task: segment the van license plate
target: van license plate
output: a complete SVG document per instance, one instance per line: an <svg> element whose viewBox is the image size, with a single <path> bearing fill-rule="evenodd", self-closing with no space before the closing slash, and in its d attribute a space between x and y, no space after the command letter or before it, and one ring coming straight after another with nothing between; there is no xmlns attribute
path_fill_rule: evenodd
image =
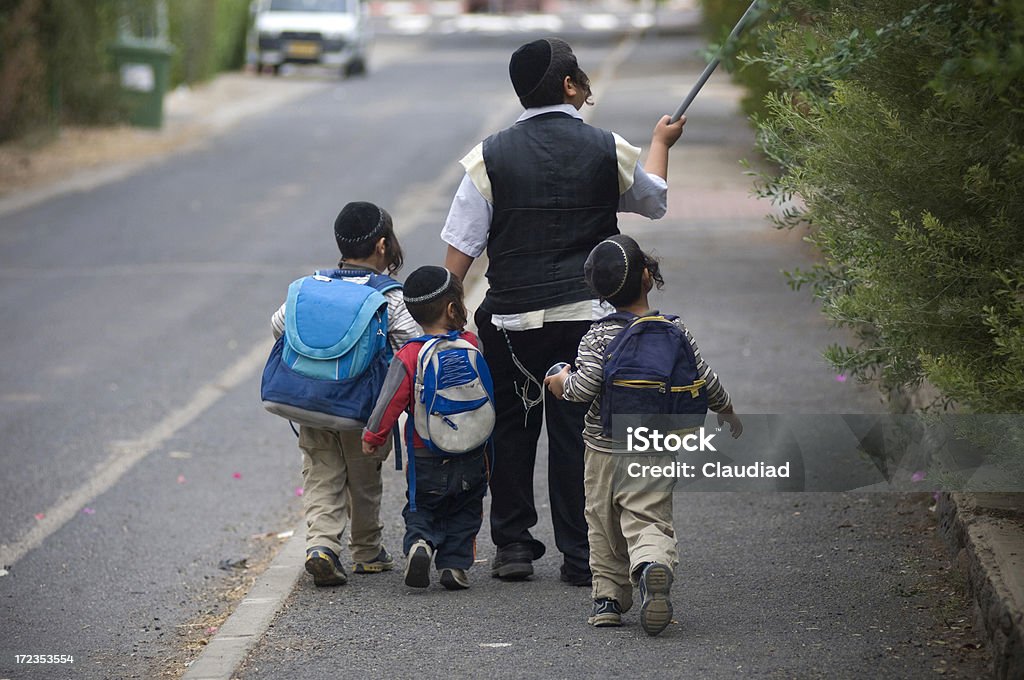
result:
<svg viewBox="0 0 1024 680"><path fill-rule="evenodd" d="M300 58L315 58L319 56L319 47L318 43L309 41L291 41L288 46L288 52L289 56Z"/></svg>

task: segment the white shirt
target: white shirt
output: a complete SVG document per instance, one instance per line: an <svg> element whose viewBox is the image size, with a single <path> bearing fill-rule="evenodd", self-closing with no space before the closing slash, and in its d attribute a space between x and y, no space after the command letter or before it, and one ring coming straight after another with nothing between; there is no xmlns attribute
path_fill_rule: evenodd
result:
<svg viewBox="0 0 1024 680"><path fill-rule="evenodd" d="M442 241L474 259L485 253L493 212L493 197L483 158L481 142L460 161L466 172L455 195L441 235ZM640 148L631 145L619 135L612 133L615 140L620 194L618 212L632 212L654 219L664 216L667 210L667 183L660 177L646 173L639 162ZM516 331L540 328L547 322L564 321L590 321L598 319L615 310L610 306L595 299L578 302L524 313L492 316L492 322L496 327ZM582 117L573 105L561 105L527 109L515 122L552 112L566 113L582 121Z"/></svg>

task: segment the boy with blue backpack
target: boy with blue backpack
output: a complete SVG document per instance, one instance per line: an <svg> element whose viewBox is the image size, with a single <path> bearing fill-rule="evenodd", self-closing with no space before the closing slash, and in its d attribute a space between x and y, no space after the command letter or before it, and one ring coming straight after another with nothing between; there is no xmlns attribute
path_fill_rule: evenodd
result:
<svg viewBox="0 0 1024 680"><path fill-rule="evenodd" d="M588 622L596 627L622 626L621 614L633 606L633 586L638 586L641 602L641 627L651 636L661 633L671 621L673 611L669 596L677 560L671 489L661 485L656 488L618 484L621 474L620 455L627 452L626 443L613 437L610 418L617 414L683 416L702 422L708 408L718 413L719 425L728 421L733 437L739 437L743 427L714 371L703 360L691 334L677 317L650 310L647 293L663 284L657 261L642 251L634 239L618 234L599 243L589 254L584 267L586 281L596 294L614 306L617 311L594 323L581 342L573 371L567 366L544 380L555 397L576 402L590 402L583 434L586 443L584 480L592 578L593 612Z"/></svg>
<svg viewBox="0 0 1024 680"><path fill-rule="evenodd" d="M372 458L362 455L361 433L381 389L392 353L421 332L404 305L401 285L389 276L401 267L403 256L389 213L371 203L356 202L345 205L334 223L334 234L342 258L337 269L319 271L290 284L287 300L272 317L272 330L277 341L264 371L261 394L266 409L299 424L299 444L303 458L303 504L307 527L305 568L319 587L345 584L347 577L340 561L341 539L348 523L353 573L379 573L393 568L394 560L382 544L380 513L382 489L381 467L389 449Z"/></svg>
<svg viewBox="0 0 1024 680"><path fill-rule="evenodd" d="M463 330L467 320L461 280L442 267L424 266L411 273L405 284L405 300L410 314L422 327L424 335L407 343L394 357L383 388L363 435L363 453L373 454L384 444L402 413L407 413L408 489L403 515L406 525L403 549L407 557L405 585L416 588L429 587L431 560L440 573L439 581L447 590L461 590L470 587L466 572L474 562L476 536L480 528L488 477L487 447L494 427L493 384L475 335Z"/></svg>

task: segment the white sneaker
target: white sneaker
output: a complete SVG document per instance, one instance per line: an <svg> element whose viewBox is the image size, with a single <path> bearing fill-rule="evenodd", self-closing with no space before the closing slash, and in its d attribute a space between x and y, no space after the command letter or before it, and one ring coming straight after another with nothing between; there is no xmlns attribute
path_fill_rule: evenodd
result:
<svg viewBox="0 0 1024 680"><path fill-rule="evenodd" d="M427 542L422 539L413 544L408 554L404 580L407 586L417 588L427 588L430 584L430 567L433 555L433 551Z"/></svg>

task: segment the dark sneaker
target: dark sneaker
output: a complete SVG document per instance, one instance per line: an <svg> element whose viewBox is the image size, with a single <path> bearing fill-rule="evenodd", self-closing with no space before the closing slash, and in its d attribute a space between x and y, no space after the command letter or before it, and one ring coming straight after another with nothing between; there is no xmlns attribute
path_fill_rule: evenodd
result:
<svg viewBox="0 0 1024 680"><path fill-rule="evenodd" d="M592 585L592 575L589 569L583 571L579 571L569 568L564 562L560 570L560 580L574 586L580 587Z"/></svg>
<svg viewBox="0 0 1024 680"><path fill-rule="evenodd" d="M622 625L621 612L621 607L617 601L609 598L600 598L594 600L592 614L588 619L588 624L597 627L618 627Z"/></svg>
<svg viewBox="0 0 1024 680"><path fill-rule="evenodd" d="M369 574L392 570L394 566L394 560L390 553L383 547L373 560L362 562L354 562L352 572L358 574Z"/></svg>
<svg viewBox="0 0 1024 680"><path fill-rule="evenodd" d="M534 571L532 564L533 558L533 553L529 545L522 543L514 543L497 549L495 557L492 561L491 577L512 581L525 579L533 575Z"/></svg>
<svg viewBox="0 0 1024 680"><path fill-rule="evenodd" d="M467 574L464 569L450 568L441 569L440 582L447 590L461 590L470 588Z"/></svg>
<svg viewBox="0 0 1024 680"><path fill-rule="evenodd" d="M319 587L342 585L347 582L347 577L336 553L329 548L318 546L307 550L305 564L305 570L312 575L315 585Z"/></svg>
<svg viewBox="0 0 1024 680"><path fill-rule="evenodd" d="M673 609L669 596L673 578L672 573L668 566L658 563L650 563L643 570L639 579L639 591L641 599L640 619L642 628L649 636L655 636L659 634L668 626L672 619Z"/></svg>
<svg viewBox="0 0 1024 680"><path fill-rule="evenodd" d="M417 588L427 588L430 583L430 567L432 559L432 550L428 543L422 539L413 544L408 554L404 581L407 586Z"/></svg>

